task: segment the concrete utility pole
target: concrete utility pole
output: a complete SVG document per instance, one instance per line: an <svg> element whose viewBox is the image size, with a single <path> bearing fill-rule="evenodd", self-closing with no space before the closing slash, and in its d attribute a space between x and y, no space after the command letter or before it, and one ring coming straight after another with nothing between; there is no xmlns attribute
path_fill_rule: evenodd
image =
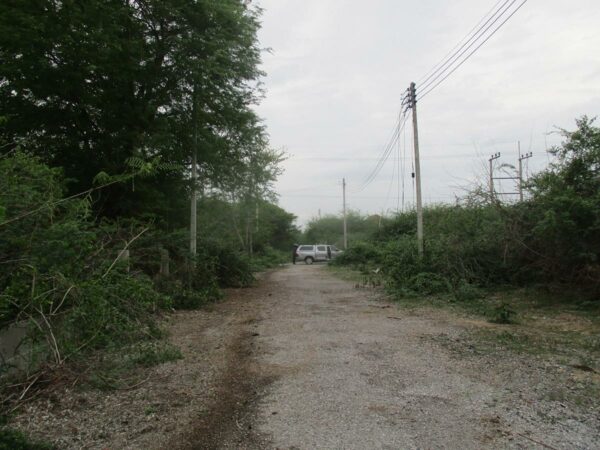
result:
<svg viewBox="0 0 600 450"><path fill-rule="evenodd" d="M255 222L256 220L255 226L255 230L257 234L259 231L259 205L257 200L255 208Z"/></svg>
<svg viewBox="0 0 600 450"><path fill-rule="evenodd" d="M197 251L197 180L198 176L197 169L197 115L196 87L194 84L193 99L193 110L192 114L194 122L194 130L192 154L191 175L192 180L190 214L190 254L196 257Z"/></svg>
<svg viewBox="0 0 600 450"><path fill-rule="evenodd" d="M347 228L346 207L346 184L345 179L344 177L342 181L343 191L343 241L344 249L347 249Z"/></svg>
<svg viewBox="0 0 600 450"><path fill-rule="evenodd" d="M524 200L523 189L523 160L527 159L532 157L532 152L527 153L521 156L520 142L519 140L518 145L518 149L519 157L518 161L519 163L518 168L519 198L521 202Z"/></svg>
<svg viewBox="0 0 600 450"><path fill-rule="evenodd" d="M423 215L422 200L420 166L419 145L418 132L417 109L416 84L412 82L409 89L410 107L412 109L413 129L415 161L416 203L417 201L417 240L419 257L423 257L424 249Z"/></svg>
<svg viewBox="0 0 600 450"><path fill-rule="evenodd" d="M493 161L499 158L500 158L501 154L498 152L494 154L493 154L488 161L489 161L489 181L490 199L493 200L495 196L494 186L493 165Z"/></svg>

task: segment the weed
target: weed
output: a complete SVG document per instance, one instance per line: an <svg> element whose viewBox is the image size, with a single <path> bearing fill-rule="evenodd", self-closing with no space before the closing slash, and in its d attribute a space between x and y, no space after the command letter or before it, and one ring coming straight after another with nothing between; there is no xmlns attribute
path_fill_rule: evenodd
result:
<svg viewBox="0 0 600 450"><path fill-rule="evenodd" d="M150 367L172 361L178 360L183 358L183 356L178 348L170 344L161 342L150 342L138 345L135 351L130 357L132 364L146 367Z"/></svg>
<svg viewBox="0 0 600 450"><path fill-rule="evenodd" d="M471 302L482 299L483 295L481 289L463 280L461 280L452 290L452 294L455 301L460 302Z"/></svg>
<svg viewBox="0 0 600 450"><path fill-rule="evenodd" d="M503 303L494 309L493 316L488 320L492 323L501 324L511 324L515 323L516 311L510 308L507 304Z"/></svg>
<svg viewBox="0 0 600 450"><path fill-rule="evenodd" d="M142 373L135 369L146 368L184 358L178 348L163 341L148 341L140 342L121 348L99 354L93 368L83 380L83 384L94 388L107 391L126 388L137 383Z"/></svg>

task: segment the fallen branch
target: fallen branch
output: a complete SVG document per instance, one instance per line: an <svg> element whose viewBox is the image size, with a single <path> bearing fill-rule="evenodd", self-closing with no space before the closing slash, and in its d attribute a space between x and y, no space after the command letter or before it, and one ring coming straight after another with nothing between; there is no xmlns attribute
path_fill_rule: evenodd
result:
<svg viewBox="0 0 600 450"><path fill-rule="evenodd" d="M119 388L119 390L124 391L135 389L135 388L140 386L150 380L150 376L147 377L147 378L133 385L124 387L123 388Z"/></svg>
<svg viewBox="0 0 600 450"><path fill-rule="evenodd" d="M41 308L36 308L36 309L44 321L46 325L49 335L51 339L49 343L50 343L53 348L56 363L60 366L63 362L60 351L59 350L57 341L53 332L52 327L50 323L47 319Z"/></svg>
<svg viewBox="0 0 600 450"><path fill-rule="evenodd" d="M109 267L102 277L104 279L114 267L121 257L122 253L126 250L127 250L130 245L147 231L150 229L146 227L139 233L126 243L123 249L121 249L118 255Z"/></svg>
<svg viewBox="0 0 600 450"><path fill-rule="evenodd" d="M56 313L62 306L66 298L70 292L75 286L73 285L71 285L67 290L64 295L61 301L57 307L53 309L51 305L50 316L57 314Z"/></svg>

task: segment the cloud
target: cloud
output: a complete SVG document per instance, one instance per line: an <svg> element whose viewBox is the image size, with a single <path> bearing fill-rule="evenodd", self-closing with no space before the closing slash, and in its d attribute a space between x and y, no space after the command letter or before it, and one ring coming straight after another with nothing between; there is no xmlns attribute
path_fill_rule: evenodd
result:
<svg viewBox="0 0 600 450"><path fill-rule="evenodd" d="M260 45L273 48L273 53L264 55L267 97L257 111L264 118L274 147L285 147L292 156L285 164L285 173L278 182L282 206L306 221L321 209L323 213L341 211L341 177L347 178L350 192L362 183L378 161L399 113L400 97L410 82L420 79L464 36L496 2L425 0L419 2L376 0L367 3L356 0L260 0L265 9ZM545 147L560 143L560 135L546 135L555 125L572 129L575 118L583 114L594 115L599 112L600 35L597 31L600 15L596 0L529 2L490 40L474 56L418 105L425 202L452 201L462 186L480 176L490 153L501 150L504 162L516 163L518 141L535 155L529 162L531 170L540 170L549 162ZM394 188L389 199L390 184L398 186L392 156L374 183L360 193L348 194L351 207L372 213L397 203L398 191ZM408 170L405 174L405 199L412 196L412 181ZM406 133L407 148L401 152L410 154L410 133Z"/></svg>

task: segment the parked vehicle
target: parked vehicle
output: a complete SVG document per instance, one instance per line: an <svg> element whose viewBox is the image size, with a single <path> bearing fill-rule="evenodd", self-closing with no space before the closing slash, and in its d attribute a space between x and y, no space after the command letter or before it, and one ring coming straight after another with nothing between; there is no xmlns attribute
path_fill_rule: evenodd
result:
<svg viewBox="0 0 600 450"><path fill-rule="evenodd" d="M298 260L302 260L307 264L313 264L314 262L327 261L334 258L342 252L342 251L333 245L321 244L317 244L315 245L300 245L296 250L296 257Z"/></svg>
<svg viewBox="0 0 600 450"><path fill-rule="evenodd" d="M334 259L334 258L344 252L343 251L343 250L338 249L335 245L331 245L327 246L330 248L330 259Z"/></svg>

